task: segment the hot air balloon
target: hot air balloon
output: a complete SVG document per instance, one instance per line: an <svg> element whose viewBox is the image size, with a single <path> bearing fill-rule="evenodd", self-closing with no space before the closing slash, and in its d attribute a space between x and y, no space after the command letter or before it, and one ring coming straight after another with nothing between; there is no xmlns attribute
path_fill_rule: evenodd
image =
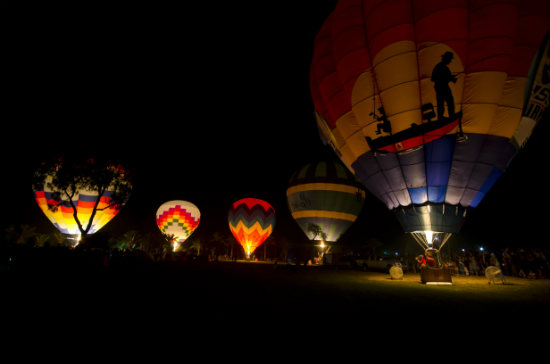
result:
<svg viewBox="0 0 550 364"><path fill-rule="evenodd" d="M550 3L545 0L514 0L503 2L475 0L432 1L408 0L340 0L321 28L315 40L310 72L310 86L319 130L325 143L331 146L344 164L359 178L365 187L392 210L406 232L411 233L423 247L436 249L444 244L452 233L458 232L471 209L475 208L502 174L515 154L525 143L548 100L548 85L533 86L529 72L534 57L550 25Z"/></svg>
<svg viewBox="0 0 550 364"><path fill-rule="evenodd" d="M116 216L129 197L129 192L131 188L127 172L119 165L110 164L102 165L90 159L83 163L73 164L61 159L52 164L44 163L35 176L33 187L35 200L40 208L55 227L76 245L81 239L82 234L90 235L98 231Z"/></svg>
<svg viewBox="0 0 550 364"><path fill-rule="evenodd" d="M308 164L294 173L289 182L287 190L287 202L292 215L300 227L310 240L321 240L335 243L357 218L364 204L365 192L360 182L357 178L340 163L329 161L323 161Z"/></svg>
<svg viewBox="0 0 550 364"><path fill-rule="evenodd" d="M275 210L269 203L260 199L252 198L244 198L233 203L228 213L229 228L236 239L243 248L248 259L255 249L265 241L273 231L275 223Z"/></svg>
<svg viewBox="0 0 550 364"><path fill-rule="evenodd" d="M188 238L199 225L201 215L199 209L191 202L180 200L174 200L163 203L158 209L156 215L156 219L157 225L163 234L169 235L173 236L173 251L176 251L181 244Z"/></svg>

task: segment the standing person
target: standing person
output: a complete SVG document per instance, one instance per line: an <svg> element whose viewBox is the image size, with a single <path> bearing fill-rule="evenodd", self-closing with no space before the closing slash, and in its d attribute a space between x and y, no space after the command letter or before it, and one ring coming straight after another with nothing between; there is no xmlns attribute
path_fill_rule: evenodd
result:
<svg viewBox="0 0 550 364"><path fill-rule="evenodd" d="M436 263L436 258L434 252L430 249L426 249L425 254L426 265L430 267L434 267L438 266Z"/></svg>
<svg viewBox="0 0 550 364"><path fill-rule="evenodd" d="M503 266L503 270L505 275L514 276L518 275L514 265L512 257L508 249L509 248L505 248L502 254Z"/></svg>
<svg viewBox="0 0 550 364"><path fill-rule="evenodd" d="M423 255L418 255L416 259L416 260L418 264L420 269L421 269L426 266L426 260Z"/></svg>
<svg viewBox="0 0 550 364"><path fill-rule="evenodd" d="M472 255L470 261L470 270L472 275L478 276L479 274L479 267L477 262L475 258L476 257Z"/></svg>
<svg viewBox="0 0 550 364"><path fill-rule="evenodd" d="M417 273L417 266L415 257L410 253L407 253L407 265L411 272L412 273Z"/></svg>
<svg viewBox="0 0 550 364"><path fill-rule="evenodd" d="M434 82L434 88L436 93L437 113L438 121L443 118L445 103L447 104L448 117L452 119L455 115L454 99L451 90L449 86L449 82L457 83L457 78L451 72L448 66L454 58L454 54L451 52L445 52L441 57L441 61L434 68L432 72L431 81Z"/></svg>
<svg viewBox="0 0 550 364"><path fill-rule="evenodd" d="M467 266L464 261L463 258L459 258L458 268L459 272L460 275L469 276L469 272Z"/></svg>

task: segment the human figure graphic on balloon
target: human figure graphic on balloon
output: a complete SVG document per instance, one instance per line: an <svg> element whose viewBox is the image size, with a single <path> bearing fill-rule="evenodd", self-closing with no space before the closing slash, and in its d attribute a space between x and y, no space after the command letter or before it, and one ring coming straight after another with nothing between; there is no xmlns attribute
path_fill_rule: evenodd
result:
<svg viewBox="0 0 550 364"><path fill-rule="evenodd" d="M436 93L437 111L437 117L439 121L443 119L445 104L447 104L448 118L451 119L455 119L455 110L454 99L449 84L451 82L456 83L457 81L456 75L452 74L448 66L452 61L455 55L451 52L448 51L441 55L441 61L434 68L432 72L431 81L434 82L434 88Z"/></svg>
<svg viewBox="0 0 550 364"><path fill-rule="evenodd" d="M453 74L448 66L454 58L453 52L447 51L441 55L441 61L434 66L430 80L434 83L434 88L436 93L437 113L431 101L421 106L422 118L425 122L420 124L416 123L412 123L410 128L402 130L396 133L392 133L392 126L383 106L378 108L378 113L373 112L369 114L378 122L374 135L388 134L373 139L369 136L365 137L368 144L371 150L381 153L390 152L397 152L413 148L419 145L438 138L450 132L456 127L458 127L457 140L465 140L461 125L462 111L456 112L453 95L449 83L457 83L457 77L461 72ZM445 104L447 107L447 116L445 116Z"/></svg>

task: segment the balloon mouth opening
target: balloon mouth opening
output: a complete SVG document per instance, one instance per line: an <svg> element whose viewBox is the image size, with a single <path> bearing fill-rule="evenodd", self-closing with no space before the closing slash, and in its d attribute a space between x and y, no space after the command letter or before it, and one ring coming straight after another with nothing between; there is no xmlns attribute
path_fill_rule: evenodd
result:
<svg viewBox="0 0 550 364"><path fill-rule="evenodd" d="M452 235L452 233L448 232L441 232L429 230L425 230L421 231L415 231L411 232L411 234L417 243L424 249L435 249L440 250L447 242Z"/></svg>
<svg viewBox="0 0 550 364"><path fill-rule="evenodd" d="M74 235L70 235L66 238L70 244L72 248L74 248L79 245L79 244L81 240L81 234L72 234Z"/></svg>
<svg viewBox="0 0 550 364"><path fill-rule="evenodd" d="M253 251L251 242L250 244L249 242L245 243L245 250L246 258L249 259Z"/></svg>

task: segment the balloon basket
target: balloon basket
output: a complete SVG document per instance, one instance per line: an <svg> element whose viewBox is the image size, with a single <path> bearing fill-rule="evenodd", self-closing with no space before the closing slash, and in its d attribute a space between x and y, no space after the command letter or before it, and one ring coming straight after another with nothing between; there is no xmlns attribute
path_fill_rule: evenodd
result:
<svg viewBox="0 0 550 364"><path fill-rule="evenodd" d="M451 274L449 270L444 268L437 268L425 267L421 269L421 279L422 283L429 285L452 285L452 281Z"/></svg>

